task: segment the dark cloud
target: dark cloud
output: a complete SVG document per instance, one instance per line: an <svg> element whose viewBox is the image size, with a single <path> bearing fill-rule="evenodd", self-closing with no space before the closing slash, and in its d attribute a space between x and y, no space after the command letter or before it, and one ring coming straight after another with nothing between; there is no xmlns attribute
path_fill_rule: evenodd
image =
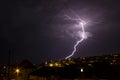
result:
<svg viewBox="0 0 120 80"><path fill-rule="evenodd" d="M12 49L12 59L13 63L24 59L28 59L35 63L40 63L40 62L53 59L54 60L58 59L62 59L64 58L72 52L76 39L74 36L76 30L74 28L76 22L70 20L66 20L65 14L73 18L77 18L76 14L78 15L89 22L86 26L86 31L91 33L93 37L90 37L78 46L78 50L74 57L84 56L88 56L101 55L107 53L115 52L119 52L120 45L120 38L119 34L120 26L119 22L120 17L119 0L113 1L115 0L61 0L24 0L17 0L9 1L5 0L0 2L0 7L1 11L0 16L1 25L0 30L0 47L1 59L0 63L7 63L9 49Z"/></svg>

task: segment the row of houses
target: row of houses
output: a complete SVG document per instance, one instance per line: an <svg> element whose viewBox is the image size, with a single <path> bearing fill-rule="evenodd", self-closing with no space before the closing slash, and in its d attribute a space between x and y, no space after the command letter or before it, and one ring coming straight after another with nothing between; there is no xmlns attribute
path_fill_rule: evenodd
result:
<svg viewBox="0 0 120 80"><path fill-rule="evenodd" d="M114 80L118 80L120 79L119 74L120 76L120 71L119 66L120 68L119 59L120 58L119 54L111 55L115 58L112 58L109 54L108 56L90 57L88 58L86 57L74 59L70 59L58 61L53 61L45 62L39 65L33 65L30 61L26 60L23 60L22 62L12 65L9 66L5 65L1 67L0 72L0 80L91 80L107 80L111 79ZM109 56L111 61L112 59L117 60L116 63L111 65L109 61ZM119 64L116 64L117 62ZM104 57L104 61L103 59ZM94 62L91 62L92 61ZM89 62L91 63L88 63Z"/></svg>

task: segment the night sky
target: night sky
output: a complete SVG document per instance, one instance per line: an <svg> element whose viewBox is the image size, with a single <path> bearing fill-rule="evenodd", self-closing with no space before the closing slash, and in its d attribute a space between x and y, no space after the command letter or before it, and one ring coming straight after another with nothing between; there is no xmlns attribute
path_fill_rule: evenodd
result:
<svg viewBox="0 0 120 80"><path fill-rule="evenodd" d="M75 21L71 21L66 19L66 15L68 15L73 18L76 18L76 14L80 16L83 19L88 22L85 27L85 31L89 32L90 36L85 40L77 47L77 51L73 57L73 58L87 56L94 56L112 53L115 52L120 52L120 1L118 0L12 0L10 3L10 0L2 0L4 1L0 1L0 64L5 64L8 62L8 58L9 50L11 53L11 61L12 63L16 63L25 59L29 60L33 63L38 64L45 61L50 60L58 60L63 59L67 56L73 51L73 47L76 41L77 41L76 37L76 33L77 29L75 27L76 22Z"/></svg>

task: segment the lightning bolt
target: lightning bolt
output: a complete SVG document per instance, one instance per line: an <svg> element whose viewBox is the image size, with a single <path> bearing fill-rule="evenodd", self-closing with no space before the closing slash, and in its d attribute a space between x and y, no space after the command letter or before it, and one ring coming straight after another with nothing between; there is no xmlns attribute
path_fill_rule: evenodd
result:
<svg viewBox="0 0 120 80"><path fill-rule="evenodd" d="M73 56L75 53L77 49L76 48L79 44L83 42L83 39L84 41L87 37L85 32L84 25L86 24L84 20L83 22L83 20L79 18L80 19L72 19L71 17L67 16L66 17L71 20L79 21L79 27L81 27L82 31L81 35L80 33L79 36L80 38L81 36L81 39L77 41L75 45L74 44L74 49L71 54L66 57L65 59L67 59Z"/></svg>

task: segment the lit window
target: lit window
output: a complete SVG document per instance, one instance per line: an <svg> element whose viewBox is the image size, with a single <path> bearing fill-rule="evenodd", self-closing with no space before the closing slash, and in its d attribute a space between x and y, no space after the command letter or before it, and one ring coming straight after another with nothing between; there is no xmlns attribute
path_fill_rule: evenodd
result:
<svg viewBox="0 0 120 80"><path fill-rule="evenodd" d="M81 68L81 72L83 72L83 68Z"/></svg>

